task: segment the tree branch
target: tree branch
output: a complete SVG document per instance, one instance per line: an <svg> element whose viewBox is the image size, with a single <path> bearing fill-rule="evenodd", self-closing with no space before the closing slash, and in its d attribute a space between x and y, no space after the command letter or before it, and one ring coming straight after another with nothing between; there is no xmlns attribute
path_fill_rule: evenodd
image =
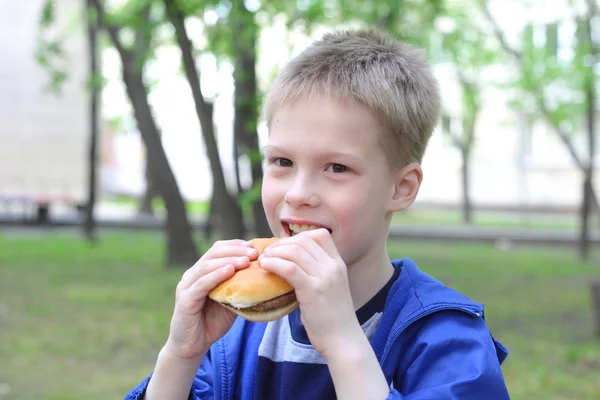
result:
<svg viewBox="0 0 600 400"><path fill-rule="evenodd" d="M199 71L193 58L193 46L186 29L185 22L185 16L181 10L176 0L164 0L166 10L168 19L175 29L175 34L177 42L181 50L182 56L182 60L186 74L190 82L199 115L200 122L206 121L208 115L211 115L210 107L203 94L200 82L201 78L201 71Z"/></svg>
<svg viewBox="0 0 600 400"><path fill-rule="evenodd" d="M101 0L90 0L90 2L95 8L98 15L97 18L98 24L106 30L110 37L113 44L119 53L124 59L130 56L129 51L125 49L121 42L119 38L119 28L116 26L106 21L106 14Z"/></svg>
<svg viewBox="0 0 600 400"><path fill-rule="evenodd" d="M145 58L149 49L152 38L152 30L150 18L151 7L151 3L148 3L142 8L141 13L141 26L137 30L135 34L135 54L139 57Z"/></svg>
<svg viewBox="0 0 600 400"><path fill-rule="evenodd" d="M588 36L590 43L590 47L591 53L594 58L594 62L597 63L598 61L598 56L599 50L597 45L595 41L593 40L592 25L591 23L598 14L597 5L595 0L587 0L588 10L587 22L588 32Z"/></svg>
<svg viewBox="0 0 600 400"><path fill-rule="evenodd" d="M511 46L506 39L499 25L492 15L489 9L487 0L479 1L483 13L488 20L492 27L494 34L501 45L515 60L519 64L523 63L522 55L519 51Z"/></svg>
<svg viewBox="0 0 600 400"><path fill-rule="evenodd" d="M561 141L566 146L569 153L576 165L581 169L585 168L585 166L572 144L570 139L567 133L552 121L552 114L543 98L540 96L536 96L538 107L545 118L554 128Z"/></svg>
<svg viewBox="0 0 600 400"><path fill-rule="evenodd" d="M548 123L552 125L560 140L566 147L571 157L577 166L581 169L585 168L585 166L572 144L568 134L555 123L552 118L552 114L543 96L533 93L535 98L538 108ZM479 1L483 13L493 28L494 34L506 52L510 54L516 62L521 73L522 73L524 68L522 54L510 45L506 39L498 23L491 14L486 1Z"/></svg>

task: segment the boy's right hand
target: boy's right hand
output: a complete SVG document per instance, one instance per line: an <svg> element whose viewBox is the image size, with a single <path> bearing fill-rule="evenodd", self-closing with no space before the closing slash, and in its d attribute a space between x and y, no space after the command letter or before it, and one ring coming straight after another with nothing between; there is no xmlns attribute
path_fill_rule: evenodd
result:
<svg viewBox="0 0 600 400"><path fill-rule="evenodd" d="M257 259L258 253L249 242L241 240L217 241L200 259L197 263L185 272L177 286L176 293L176 302L170 328L170 334L164 349L173 356L184 359L192 359L201 357L207 352L211 345L224 335L231 327L235 319L235 314L208 298L208 293L220 283L231 277L236 271L247 267L250 262Z"/></svg>

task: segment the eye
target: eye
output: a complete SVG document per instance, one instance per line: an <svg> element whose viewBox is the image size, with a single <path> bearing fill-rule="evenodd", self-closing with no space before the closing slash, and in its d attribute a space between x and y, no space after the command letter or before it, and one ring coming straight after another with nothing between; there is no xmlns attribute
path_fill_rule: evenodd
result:
<svg viewBox="0 0 600 400"><path fill-rule="evenodd" d="M328 169L332 172L335 173L343 173L348 171L349 169L347 166L340 164L333 163L335 164L331 164Z"/></svg>
<svg viewBox="0 0 600 400"><path fill-rule="evenodd" d="M293 163L292 162L292 161L286 158L277 157L279 158L274 158L273 161L277 166L284 167L291 167Z"/></svg>

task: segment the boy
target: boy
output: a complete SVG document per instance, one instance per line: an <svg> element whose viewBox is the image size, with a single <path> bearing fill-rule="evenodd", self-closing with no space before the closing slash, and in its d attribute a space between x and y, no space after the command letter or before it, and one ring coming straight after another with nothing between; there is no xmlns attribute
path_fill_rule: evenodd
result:
<svg viewBox="0 0 600 400"><path fill-rule="evenodd" d="M127 395L126 399L343 399L476 400L501 400L509 398L500 367L508 351L492 338L483 318L483 307L421 272L410 259L390 260L385 250L391 215L412 205L423 178L419 164L439 114L440 102L437 85L422 53L375 31L347 31L326 35L289 63L282 71L267 94L265 108L269 129L262 197L267 219L275 236L282 237L259 257L261 267L280 275L294 287L300 308L275 322L253 323L243 320L206 297L213 288L258 257L256 250L242 240L218 242L184 275L176 290L176 303L167 342L159 354L154 373Z"/></svg>

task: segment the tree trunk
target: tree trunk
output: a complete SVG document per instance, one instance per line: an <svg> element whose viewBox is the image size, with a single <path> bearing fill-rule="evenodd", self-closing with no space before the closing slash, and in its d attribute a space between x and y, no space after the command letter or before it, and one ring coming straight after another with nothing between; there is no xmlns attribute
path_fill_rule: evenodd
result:
<svg viewBox="0 0 600 400"><path fill-rule="evenodd" d="M470 149L462 147L461 149L462 161L461 169L462 187L462 199L463 223L468 224L472 224L472 205L470 197L470 177L469 170L470 154L469 156Z"/></svg>
<svg viewBox="0 0 600 400"><path fill-rule="evenodd" d="M159 194L151 176L149 167L147 162L146 167L145 176L146 182L146 186L145 190L140 199L138 213L140 215L154 216L154 212L153 205L152 206L153 201Z"/></svg>
<svg viewBox="0 0 600 400"><path fill-rule="evenodd" d="M167 238L167 262L168 266L182 265L189 266L196 262L199 256L191 235L191 229L183 199L161 142L159 131L148 103L148 93L144 84L141 71L131 57L123 60L123 77L128 95L131 101L137 123L147 150L147 158L151 177L164 202L167 212L166 228Z"/></svg>
<svg viewBox="0 0 600 400"><path fill-rule="evenodd" d="M588 164L584 170L583 194L580 217L581 215L579 242L579 251L581 260L588 260L590 255L590 220L592 208L593 195L593 179L595 156L595 93L594 86L595 82L591 80L586 88L587 106L587 129L588 149L589 155L588 160Z"/></svg>
<svg viewBox="0 0 600 400"><path fill-rule="evenodd" d="M262 184L263 172L260 154L257 129L259 104L259 98L256 73L256 48L258 28L254 20L254 14L247 10L242 1L233 3L231 15L234 43L233 41L234 55L234 80L235 84L234 103L235 107L234 122L234 137L240 149L250 157L252 182L254 186ZM254 230L256 235L263 237L271 236L272 232L268 225L261 197L257 196L252 203L252 209L254 220Z"/></svg>
<svg viewBox="0 0 600 400"><path fill-rule="evenodd" d="M207 218L205 222L204 231L204 237L207 242L212 240L212 233L213 235L215 225L218 226L221 224L218 221L219 216L217 211L216 198L213 192L209 206L208 214Z"/></svg>
<svg viewBox="0 0 600 400"><path fill-rule="evenodd" d="M240 142L236 136L237 132L234 126L233 135L233 146L232 144L233 156L234 165L235 179L236 187L238 197L243 191L241 180L240 162L240 152L239 150ZM235 125L235 119L234 122Z"/></svg>
<svg viewBox="0 0 600 400"><path fill-rule="evenodd" d="M585 92L586 90L587 110L586 114L587 118L588 162L584 170L584 178L583 195L581 212L580 251L580 258L588 261L590 250L590 242L589 238L590 222L589 224L592 204L593 180L595 157L595 129L596 107L596 94L595 83L596 85L594 70L595 65L592 65L587 72ZM586 22L587 28L587 37L592 55L596 58L598 52L593 38L591 22L594 18L596 13L595 5L593 1L588 1L589 10Z"/></svg>
<svg viewBox="0 0 600 400"><path fill-rule="evenodd" d="M90 121L90 137L88 159L88 200L85 209L85 224L84 228L87 239L91 242L96 242L95 232L96 224L95 222L94 211L96 201L97 171L97 154L98 132L99 98L98 79L98 48L97 43L98 29L97 18L87 18L88 24L88 35L90 78ZM86 3L88 7L91 5L89 0Z"/></svg>
<svg viewBox="0 0 600 400"><path fill-rule="evenodd" d="M220 222L219 231L222 238L227 239L245 238L245 231L242 210L234 197L229 192L227 188L215 137L213 118L213 106L205 100L202 93L200 82L200 73L197 69L193 56L192 45L187 33L184 22L184 16L174 0L164 0L168 17L175 29L177 39L182 55L182 59L186 76L189 82L195 105L195 109L198 117L213 176L213 190L214 202L211 204L217 207Z"/></svg>
<svg viewBox="0 0 600 400"><path fill-rule="evenodd" d="M592 298L592 310L596 327L596 333L600 338L600 282L593 282L590 286Z"/></svg>
<svg viewBox="0 0 600 400"><path fill-rule="evenodd" d="M579 255L582 260L588 260L590 253L590 242L589 237L590 231L589 226L591 203L590 199L591 185L590 176L586 173L584 178L583 187L583 197L580 214L581 220L580 224L579 247Z"/></svg>

